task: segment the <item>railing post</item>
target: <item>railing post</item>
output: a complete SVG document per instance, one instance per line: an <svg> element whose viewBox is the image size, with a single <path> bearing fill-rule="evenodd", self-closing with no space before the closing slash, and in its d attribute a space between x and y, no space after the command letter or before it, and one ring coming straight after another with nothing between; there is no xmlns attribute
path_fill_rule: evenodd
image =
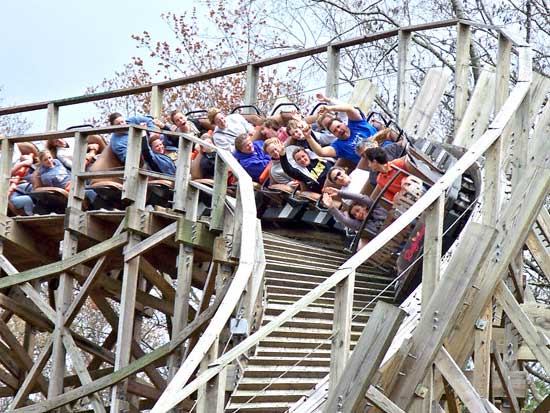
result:
<svg viewBox="0 0 550 413"><path fill-rule="evenodd" d="M458 23L457 28L456 64L455 79L455 97L454 120L454 130L457 131L467 107L468 97L468 70L470 62L471 29L469 25L462 23Z"/></svg>
<svg viewBox="0 0 550 413"><path fill-rule="evenodd" d="M214 191L212 195L210 229L219 230L223 230L223 225L225 209L225 202L227 187L228 170L222 158L217 154L215 162L214 187Z"/></svg>
<svg viewBox="0 0 550 413"><path fill-rule="evenodd" d="M150 110L151 117L152 116L159 119L162 113L163 99L163 90L157 85L152 87L151 95Z"/></svg>
<svg viewBox="0 0 550 413"><path fill-rule="evenodd" d="M190 180L191 158L193 143L182 136L179 137L178 151L178 155L174 188L173 208L175 211L182 212L185 210L189 213L186 207L186 200L190 193L190 188L189 184Z"/></svg>
<svg viewBox="0 0 550 413"><path fill-rule="evenodd" d="M252 64L247 65L246 80L245 97L244 101L246 105L257 105L257 93L259 78L259 68Z"/></svg>
<svg viewBox="0 0 550 413"><path fill-rule="evenodd" d="M335 292L332 338L330 367L329 380L329 395L335 389L344 371L345 366L350 354L352 314L354 294L355 271L351 271L346 278L336 285Z"/></svg>
<svg viewBox="0 0 550 413"><path fill-rule="evenodd" d="M407 30L399 30L398 57L398 70L397 87L398 115L398 120L400 124L404 124L407 118L409 109L411 105L410 100L410 92L409 88L410 84L410 55L409 51L411 42L411 32Z"/></svg>
<svg viewBox="0 0 550 413"><path fill-rule="evenodd" d="M49 103L47 109L46 130L47 131L51 131L56 130L58 129L58 125L59 107L53 103Z"/></svg>
<svg viewBox="0 0 550 413"><path fill-rule="evenodd" d="M145 204L145 195L146 179L139 174L139 167L141 156L141 147L142 131L130 125L128 135L128 142L125 166L124 167L124 178L122 196L123 199L129 200L134 202L138 208L144 208Z"/></svg>
<svg viewBox="0 0 550 413"><path fill-rule="evenodd" d="M15 144L8 139L3 135L0 134L2 155L1 158L0 183L0 193L5 195L0 197L0 215L6 215L7 213L9 200L7 195L9 190L13 155L14 151L14 146Z"/></svg>
<svg viewBox="0 0 550 413"><path fill-rule="evenodd" d="M338 98L338 87L340 59L340 49L337 48L331 45L327 46L327 72L325 94L330 97Z"/></svg>

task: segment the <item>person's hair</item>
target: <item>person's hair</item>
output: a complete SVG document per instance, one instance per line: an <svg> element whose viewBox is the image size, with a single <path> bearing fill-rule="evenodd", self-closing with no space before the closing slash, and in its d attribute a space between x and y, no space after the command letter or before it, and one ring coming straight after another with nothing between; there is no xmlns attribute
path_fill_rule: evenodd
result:
<svg viewBox="0 0 550 413"><path fill-rule="evenodd" d="M210 123L213 124L215 123L215 118L217 114L221 113L221 109L217 108L211 108L208 112L207 116Z"/></svg>
<svg viewBox="0 0 550 413"><path fill-rule="evenodd" d="M41 164L42 162L42 158L48 154L52 155L50 150L49 149L45 149L38 152L38 159Z"/></svg>
<svg viewBox="0 0 550 413"><path fill-rule="evenodd" d="M368 212L368 208L364 205L357 202L352 202L352 203L349 208L349 214L353 219L357 219L352 213L352 209L356 206L358 206L362 208L365 208Z"/></svg>
<svg viewBox="0 0 550 413"><path fill-rule="evenodd" d="M162 139L160 134L151 134L148 139L150 145L156 140Z"/></svg>
<svg viewBox="0 0 550 413"><path fill-rule="evenodd" d="M316 122L318 126L322 129L325 129L323 123L326 118L330 118L332 119L337 117L335 113L330 111L325 111L327 112L322 113L317 116Z"/></svg>
<svg viewBox="0 0 550 413"><path fill-rule="evenodd" d="M114 121L119 117L123 116L122 114L117 112L114 112L109 115L108 120L110 125L114 125Z"/></svg>
<svg viewBox="0 0 550 413"><path fill-rule="evenodd" d="M280 143L280 141L277 137L273 137L265 140L263 146L263 151L266 152L269 145Z"/></svg>
<svg viewBox="0 0 550 413"><path fill-rule="evenodd" d="M333 178L333 173L336 171L340 171L343 173L347 173L346 169L342 167L338 166L333 166L333 167L329 169L329 171L327 175L328 180L332 183L336 183L336 182Z"/></svg>
<svg viewBox="0 0 550 413"><path fill-rule="evenodd" d="M279 124L275 119L269 118L265 120L264 120L262 124L263 127L266 127L275 130L275 131L279 129L280 125Z"/></svg>
<svg viewBox="0 0 550 413"><path fill-rule="evenodd" d="M296 129L300 127L300 125L299 121L292 119L287 122L287 126L286 127L287 133L290 133L291 130Z"/></svg>
<svg viewBox="0 0 550 413"><path fill-rule="evenodd" d="M364 156L370 161L376 161L380 164L385 164L389 161L387 155L383 149L379 147L371 147L373 148L369 148L364 152Z"/></svg>
<svg viewBox="0 0 550 413"><path fill-rule="evenodd" d="M355 147L355 153L360 156L363 156L365 151L370 148L373 148L378 146L378 142L371 140L371 138L367 138L369 139L363 139L358 142L357 143Z"/></svg>
<svg viewBox="0 0 550 413"><path fill-rule="evenodd" d="M234 145L237 150L240 152L245 142L249 137L248 134L244 133L237 136L235 139Z"/></svg>
<svg viewBox="0 0 550 413"><path fill-rule="evenodd" d="M330 128L335 121L341 122L342 124L342 122L338 117L335 117L331 118L326 127L326 131L327 129L330 133Z"/></svg>
<svg viewBox="0 0 550 413"><path fill-rule="evenodd" d="M309 155L304 148L299 147L295 149L294 149L292 153L293 160L294 158L295 160L295 155L300 152L304 152L309 158Z"/></svg>
<svg viewBox="0 0 550 413"><path fill-rule="evenodd" d="M385 128L380 130L375 134L368 139L376 142L380 145L381 145L386 141L392 140L391 139L392 130L389 128Z"/></svg>
<svg viewBox="0 0 550 413"><path fill-rule="evenodd" d="M182 110L178 109L175 109L171 111L169 115L171 122L174 123L174 116L179 113L181 113L183 114Z"/></svg>

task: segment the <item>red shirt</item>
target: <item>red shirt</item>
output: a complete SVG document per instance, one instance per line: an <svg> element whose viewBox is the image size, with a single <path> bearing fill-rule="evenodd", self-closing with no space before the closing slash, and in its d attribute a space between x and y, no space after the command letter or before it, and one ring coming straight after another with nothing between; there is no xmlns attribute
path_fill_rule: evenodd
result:
<svg viewBox="0 0 550 413"><path fill-rule="evenodd" d="M379 172L377 178L377 184L380 188L381 191L386 184L390 181L392 177L399 172L391 166L395 166L401 169L405 170L405 158L399 158L387 163L390 167L389 171L386 173ZM402 172L392 183L385 192L383 196L393 202L394 196L400 191L402 182L408 175Z"/></svg>

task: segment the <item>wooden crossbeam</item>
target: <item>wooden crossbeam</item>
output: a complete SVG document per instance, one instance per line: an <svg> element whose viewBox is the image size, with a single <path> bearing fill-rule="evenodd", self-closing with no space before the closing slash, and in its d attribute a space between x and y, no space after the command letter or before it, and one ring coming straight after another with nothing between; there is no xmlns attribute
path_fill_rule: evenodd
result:
<svg viewBox="0 0 550 413"><path fill-rule="evenodd" d="M508 368L505 365L498 351L496 346L496 342L493 340L491 343L491 358L496 369L498 375L502 383L505 392L511 404L511 407L515 413L519 413L520 409L517 398L513 390L513 385L512 385Z"/></svg>
<svg viewBox="0 0 550 413"><path fill-rule="evenodd" d="M49 264L36 268L18 273L18 274L6 277L0 278L0 289L9 287L31 281L45 278L53 276L69 270L73 267L105 254L126 244L128 237L128 233L123 233L110 239L95 245L68 258L62 261Z"/></svg>
<svg viewBox="0 0 550 413"><path fill-rule="evenodd" d="M465 376L460 368L445 349L442 347L435 358L435 365L468 409L470 412L483 413L483 412L492 413L495 411L488 401L488 400L481 398L475 389Z"/></svg>
<svg viewBox="0 0 550 413"><path fill-rule="evenodd" d="M370 401L377 407L386 413L406 413L391 401L391 400L375 387L371 385L367 390L366 395L369 401Z"/></svg>
<svg viewBox="0 0 550 413"><path fill-rule="evenodd" d="M230 284L228 282L224 289L208 309L186 327L168 343L148 353L143 357L112 373L93 381L92 383L67 391L63 394L37 404L14 410L14 413L44 413L63 406L70 403L106 388L139 372L144 370L146 366L151 365L157 360L165 358L185 342L191 334L208 322L217 310L229 288ZM187 408L192 408L190 404Z"/></svg>
<svg viewBox="0 0 550 413"><path fill-rule="evenodd" d="M130 249L126 251L124 257L125 261L128 261L143 253L152 248L166 239L175 234L178 224L176 221L163 229L150 236L144 240L141 241Z"/></svg>
<svg viewBox="0 0 550 413"><path fill-rule="evenodd" d="M357 404L361 402L393 338L406 314L403 310L382 301L378 301L358 342L349 359L338 383L329 394L324 411L329 412L343 411L350 412L357 408Z"/></svg>

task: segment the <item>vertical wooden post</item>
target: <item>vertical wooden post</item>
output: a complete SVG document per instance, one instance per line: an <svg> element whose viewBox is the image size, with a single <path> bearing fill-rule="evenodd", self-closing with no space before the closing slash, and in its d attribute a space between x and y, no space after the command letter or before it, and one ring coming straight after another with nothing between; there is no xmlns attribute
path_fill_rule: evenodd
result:
<svg viewBox="0 0 550 413"><path fill-rule="evenodd" d="M146 185L145 178L139 174L139 167L141 156L141 147L142 131L130 125L128 136L128 142L126 160L124 167L124 179L122 195L122 199L133 201L139 207L143 208L145 204L146 191L140 189Z"/></svg>
<svg viewBox="0 0 550 413"><path fill-rule="evenodd" d="M227 372L226 368L221 371L221 372L198 389L197 394L197 413L224 413L225 391L225 387ZM219 351L219 340L216 340L208 352L203 359L200 366L200 372L207 370L209 365L212 361L217 359Z"/></svg>
<svg viewBox="0 0 550 413"><path fill-rule="evenodd" d="M327 48L327 73L326 82L325 95L331 97L338 98L338 88L340 57L340 50L330 44Z"/></svg>
<svg viewBox="0 0 550 413"><path fill-rule="evenodd" d="M193 143L181 136L179 138L178 151L178 155L176 172L174 189L175 189L173 201L173 208L175 211L182 212L186 209L186 199L189 188L189 183L191 179L190 173L191 163L191 156L193 148Z"/></svg>
<svg viewBox="0 0 550 413"><path fill-rule="evenodd" d="M163 90L157 85L152 87L151 95L150 114L155 118L160 118L162 113L163 99Z"/></svg>
<svg viewBox="0 0 550 413"><path fill-rule="evenodd" d="M223 226L225 207L225 202L227 187L228 169L221 157L217 154L215 162L214 187L214 191L212 195L210 229L218 230L222 231Z"/></svg>
<svg viewBox="0 0 550 413"><path fill-rule="evenodd" d="M246 105L257 105L257 93L259 77L259 69L256 65L249 64L247 67L246 77L246 81L245 96L244 101Z"/></svg>
<svg viewBox="0 0 550 413"><path fill-rule="evenodd" d="M406 30L400 30L399 33L398 56L398 67L397 90L397 100L399 105L398 110L398 120L400 124L405 124L411 104L410 103L410 55L409 51L411 43L411 32Z"/></svg>
<svg viewBox="0 0 550 413"><path fill-rule="evenodd" d="M56 130L58 129L58 125L59 107L53 103L49 103L47 107L46 132L47 131L51 131Z"/></svg>
<svg viewBox="0 0 550 413"><path fill-rule="evenodd" d="M329 382L329 393L331 393L336 387L340 378L343 374L346 363L349 357L351 340L351 332L352 316L354 293L355 271L352 271L349 276L336 285L335 294L332 337L331 356Z"/></svg>
<svg viewBox="0 0 550 413"><path fill-rule="evenodd" d="M1 142L1 148L2 152L0 168L0 194L8 194L10 182L11 173L12 161L14 150L14 143L8 140L5 136L0 134ZM8 199L7 195L0 197L0 214L7 215L8 205Z"/></svg>
<svg viewBox="0 0 550 413"><path fill-rule="evenodd" d="M476 322L476 328L474 340L474 358L473 385L481 397L488 399L490 391L491 351L492 327L492 303L489 303L479 318Z"/></svg>
<svg viewBox="0 0 550 413"><path fill-rule="evenodd" d="M468 72L470 61L471 30L469 25L462 23L458 23L457 28L456 64L455 77L455 97L454 120L454 130L457 130L461 122L467 106L468 96Z"/></svg>
<svg viewBox="0 0 550 413"><path fill-rule="evenodd" d="M521 181L524 176L528 161L529 141L529 136L530 122L529 117L531 97L531 92L528 92L516 113L515 124L514 149L512 153L513 158L514 158L512 174L512 190L521 190Z"/></svg>
<svg viewBox="0 0 550 413"><path fill-rule="evenodd" d="M424 253L423 262L422 285L422 310L426 308L437 285L440 279L440 265L442 249L443 227L445 199L444 193L426 210L425 218Z"/></svg>

